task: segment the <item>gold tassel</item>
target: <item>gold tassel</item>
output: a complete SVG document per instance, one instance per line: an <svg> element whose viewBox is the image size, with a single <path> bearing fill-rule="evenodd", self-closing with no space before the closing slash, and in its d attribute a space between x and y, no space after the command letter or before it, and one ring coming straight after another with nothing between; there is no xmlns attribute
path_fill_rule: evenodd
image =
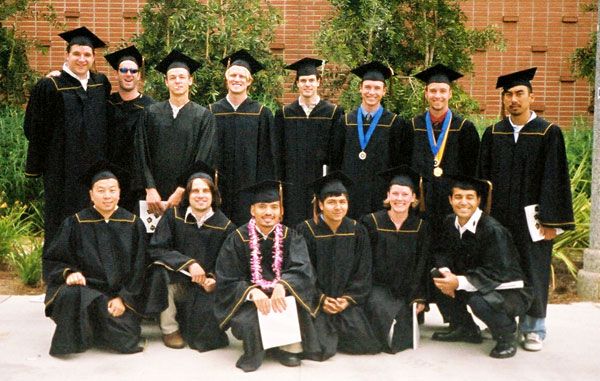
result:
<svg viewBox="0 0 600 381"><path fill-rule="evenodd" d="M423 185L423 181L422 177L419 177L419 209L421 212L425 212L425 205L424 196Z"/></svg>
<svg viewBox="0 0 600 381"><path fill-rule="evenodd" d="M487 214L489 214L491 210L492 198L493 185L489 180L485 180L486 183L487 181L488 187L488 195L486 199L486 203L484 212Z"/></svg>

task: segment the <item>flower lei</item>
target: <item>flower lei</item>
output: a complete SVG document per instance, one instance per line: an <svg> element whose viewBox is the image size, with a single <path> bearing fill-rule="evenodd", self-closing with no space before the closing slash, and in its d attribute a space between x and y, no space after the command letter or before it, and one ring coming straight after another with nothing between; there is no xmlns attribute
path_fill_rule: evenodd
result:
<svg viewBox="0 0 600 381"><path fill-rule="evenodd" d="M275 279L271 281L265 280L262 275L261 258L262 257L258 241L258 235L256 229L256 222L253 217L248 224L248 229L250 241L249 244L251 251L251 258L250 262L251 272L251 279L252 283L257 285L264 289L273 289L281 277L281 272L283 260L282 242L283 234L283 229L281 224L279 222L275 227L275 232L273 250L273 261L272 268L275 274Z"/></svg>

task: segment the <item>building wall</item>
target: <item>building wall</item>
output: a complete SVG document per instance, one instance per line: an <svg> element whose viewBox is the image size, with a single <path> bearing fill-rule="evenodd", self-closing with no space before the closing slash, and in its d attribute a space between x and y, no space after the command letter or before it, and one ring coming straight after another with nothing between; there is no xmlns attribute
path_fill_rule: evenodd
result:
<svg viewBox="0 0 600 381"><path fill-rule="evenodd" d="M492 116L499 115L499 92L494 89L496 76L532 66L538 66L538 73L533 83L536 96L535 109L539 114L564 126L570 125L574 117L583 116L590 119L587 109L589 104L591 87L584 80L576 80L571 76L568 58L575 48L585 46L596 24L595 14L582 12L579 7L590 0L510 1L488 1L472 0L462 2L462 7L468 18L468 25L479 29L489 24L498 26L506 40L506 52L492 50L476 52L474 56L474 72L458 82L480 103L482 113ZM64 22L68 30L85 24L113 47L130 38L133 34L141 31L135 16L145 0L92 0L58 1L40 0L31 10L41 12L48 3L52 4L60 22ZM274 53L280 55L288 63L303 57L316 54L312 42L322 20L332 13L328 0L271 0L272 4L281 10L284 22L277 30L275 41L271 47ZM46 22L35 17L28 20L17 20L20 29L49 48L46 55L33 51L29 54L30 62L35 69L43 73L60 67L64 59L64 42L57 36L58 30L50 28ZM100 58L97 62L97 69L108 73L108 65ZM290 102L296 96L288 91L281 101ZM290 89L291 75L286 84L286 88Z"/></svg>

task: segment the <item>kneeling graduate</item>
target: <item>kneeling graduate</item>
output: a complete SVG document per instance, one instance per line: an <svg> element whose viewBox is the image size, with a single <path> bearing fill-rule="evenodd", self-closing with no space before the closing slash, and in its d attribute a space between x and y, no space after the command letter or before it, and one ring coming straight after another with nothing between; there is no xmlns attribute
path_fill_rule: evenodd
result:
<svg viewBox="0 0 600 381"><path fill-rule="evenodd" d="M83 352L95 344L123 353L135 353L144 350L138 345L141 332L137 310L138 298L142 288L145 262L145 245L146 235L144 226L137 216L118 206L120 187L119 177L122 186L126 186L125 175L116 167L104 162L99 162L91 167L84 177L89 187L89 194L93 205L65 219L43 258L44 281L47 285L45 312L56 324L50 350L52 356Z"/></svg>
<svg viewBox="0 0 600 381"><path fill-rule="evenodd" d="M218 280L215 312L223 330L231 327L234 336L243 341L244 354L237 361L236 366L247 372L256 370L261 365L266 353L262 345L258 314L266 315L272 312L280 312L288 308L284 299L288 295L295 297L298 313L302 342L283 346L272 351L284 366L297 366L301 364L300 355L303 350L306 355L316 353L318 349L314 335L311 316L314 312L313 302L315 297L313 273L304 239L293 230L280 223L283 214L281 198L282 190L282 183L275 181L263 181L244 190L252 196L251 213L252 217L248 223L240 227L226 239L217 259L216 274Z"/></svg>

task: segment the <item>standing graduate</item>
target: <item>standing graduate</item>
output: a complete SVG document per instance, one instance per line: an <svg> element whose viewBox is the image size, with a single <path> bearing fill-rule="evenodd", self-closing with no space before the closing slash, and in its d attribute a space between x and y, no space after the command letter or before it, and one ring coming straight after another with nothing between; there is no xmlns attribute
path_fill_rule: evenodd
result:
<svg viewBox="0 0 600 381"><path fill-rule="evenodd" d="M83 352L95 344L123 353L134 353L144 350L138 344L141 332L138 312L138 298L142 289L145 264L145 247L146 237L144 225L137 216L117 206L121 184L126 185L125 175L117 168L104 161L92 166L84 177L93 206L85 209L65 219L49 247L43 255L44 269L44 281L47 286L45 301L45 314L57 324L51 343L50 354L54 356ZM118 172L121 182L116 177Z"/></svg>
<svg viewBox="0 0 600 381"><path fill-rule="evenodd" d="M226 238L218 257L216 266L217 288L215 312L223 330L231 327L234 336L243 341L244 352L235 365L246 372L257 370L266 355L262 345L257 313L267 314L271 311L279 312L286 309L285 296L292 295L296 299L302 342L283 346L275 351L279 360L283 365L292 367L301 365L300 352L304 352L305 357L313 358L318 355L319 349L312 321L315 310L314 275L304 239L298 233L281 224L282 212L282 184L277 181L263 181L245 189L251 196L251 220Z"/></svg>
<svg viewBox="0 0 600 381"><path fill-rule="evenodd" d="M189 346L202 352L226 346L228 342L227 335L219 329L214 313L214 299L217 280L215 274L215 266L218 253L226 237L235 230L235 225L218 209L220 202L219 192L213 179L217 178L217 171L202 162L197 162L189 172L181 179L186 188L183 204L167 211L158 224L148 246L148 254L153 262L150 293L146 313L153 314L160 313L160 325L165 345L171 348L183 348L186 341Z"/></svg>
<svg viewBox="0 0 600 381"><path fill-rule="evenodd" d="M319 298L318 313L315 319L315 326L321 347L321 361L330 358L338 351L356 354L370 354L379 352L381 347L372 330L364 310L368 295L371 290L372 268L369 238L364 227L346 216L349 201L347 188L353 184L343 172L336 171L315 181L312 185L320 213L313 219L306 220L297 226L297 230L306 240L311 261L316 271L317 281L316 285Z"/></svg>
<svg viewBox="0 0 600 381"><path fill-rule="evenodd" d="M539 117L530 108L534 98L531 82L536 72L536 67L498 77L497 88L502 88L503 104L509 115L494 125L487 128L482 138L479 162L479 177L489 180L493 183L495 195L490 214L509 229L520 255L521 265L530 284L533 288L535 297L530 309L520 321L520 330L525 336L524 349L534 351L541 351L546 332L545 322L550 274L553 240L563 230L571 230L575 228L568 166L564 141L560 127ZM527 206L537 209L538 230L544 239L534 242L529 232L525 211Z"/></svg>
<svg viewBox="0 0 600 381"><path fill-rule="evenodd" d="M381 103L386 91L386 82L393 74L391 69L379 62L374 61L355 68L351 71L362 79L360 86L360 90L362 101L359 107L346 114L335 123L331 148L331 165L333 170L341 170L355 182L349 189L349 196L352 201L348 215L352 218L359 218L363 215L380 209L381 201L385 196L387 187L384 180L376 174L394 165L409 164L412 147L409 131L403 125L399 116L385 109Z"/></svg>
<svg viewBox="0 0 600 381"><path fill-rule="evenodd" d="M373 286L367 302L367 313L374 331L386 352L393 353L412 347L413 339L412 305L416 303L417 314L425 310L429 280L428 266L430 255L430 231L427 223L417 216L413 208L417 201L417 194L421 180L420 176L408 166L399 166L380 173L388 182L389 186L385 203L387 208L363 217L361 221L369 233L373 259Z"/></svg>
<svg viewBox="0 0 600 381"><path fill-rule="evenodd" d="M425 218L432 228L434 235L438 232L446 215L453 212L447 200L449 191L447 182L441 181L440 176L444 173L457 175L474 176L476 172L479 146L479 136L473 123L450 109L448 103L452 96L452 82L464 76L440 63L414 75L425 84L425 97L428 103L428 109L425 113L411 119L407 124L413 135L413 143L411 165L417 172L423 174L429 181L424 183L425 206Z"/></svg>
<svg viewBox="0 0 600 381"><path fill-rule="evenodd" d="M293 226L312 216L311 200L313 196L312 189L307 185L310 181L323 175L323 166L329 164L328 149L331 139L333 125L343 114L343 108L320 98L318 91L322 78L318 67L324 65L324 61L306 57L287 66L287 69L296 71L295 83L300 94L296 101L279 109L275 115L275 140L274 155L278 177L284 181L290 183L285 196L285 220L288 225Z"/></svg>
<svg viewBox="0 0 600 381"><path fill-rule="evenodd" d="M143 188L142 181L139 175L141 173L140 162L135 152L135 138L136 130L142 125L144 108L155 102L152 98L139 92L139 86L144 65L142 56L134 45L106 55L105 58L116 72L118 81L118 91L111 94L108 100L108 135L111 141L108 146L107 159L112 163L126 170L131 174L130 189L122 189L120 205L132 212L138 209L138 201L143 198Z"/></svg>
<svg viewBox="0 0 600 381"><path fill-rule="evenodd" d="M136 147L141 162L142 174L149 212L160 214L181 202L185 189L178 184L179 177L197 161L201 160L209 165L213 165L218 155L216 130L214 117L208 109L190 100L189 96L190 88L193 82L192 74L200 67L197 61L174 49L156 66L157 70L165 75L165 83L169 91L169 100L155 103L145 108L143 126L139 128L136 138Z"/></svg>
<svg viewBox="0 0 600 381"><path fill-rule="evenodd" d="M65 62L58 76L42 78L32 90L27 107L23 126L25 135L29 142L25 172L26 176L33 177L43 176L44 184L44 210L45 248L49 245L63 220L87 206L89 202L88 188L79 181L82 175L97 161L106 157L107 147L107 115L106 106L111 87L110 83L104 75L93 71L96 49L107 45L84 26L70 31L59 34L67 43L67 50Z"/></svg>
<svg viewBox="0 0 600 381"><path fill-rule="evenodd" d="M225 77L228 93L224 98L209 106L210 111L215 115L219 144L221 155L217 163L218 169L223 175L221 186L223 201L223 211L228 216L239 226L250 220L248 196L237 192L259 181L274 178L274 172L271 142L272 144L273 115L269 108L252 99L248 95L249 88L253 81L253 76L263 69L263 65L255 59L246 51L242 49L221 60L222 64L226 67Z"/></svg>

